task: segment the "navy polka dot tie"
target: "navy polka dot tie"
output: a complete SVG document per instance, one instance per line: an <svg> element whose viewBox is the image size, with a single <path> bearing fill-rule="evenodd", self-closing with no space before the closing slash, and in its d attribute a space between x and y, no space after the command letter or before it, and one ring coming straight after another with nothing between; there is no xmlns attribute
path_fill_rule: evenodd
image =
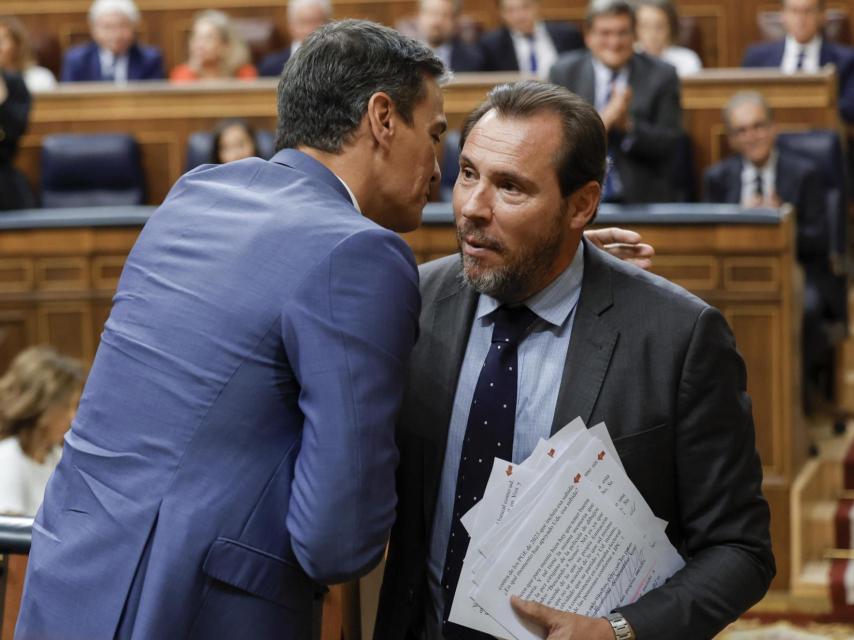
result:
<svg viewBox="0 0 854 640"><path fill-rule="evenodd" d="M511 460L513 443L517 393L517 347L526 330L537 316L525 306L509 307L501 306L493 314L494 320L492 343L484 363L474 392L461 453L450 534L442 580L445 603L443 623L443 634L448 640L490 638L491 636L447 622L469 541L469 537L459 518L482 498L495 457Z"/></svg>

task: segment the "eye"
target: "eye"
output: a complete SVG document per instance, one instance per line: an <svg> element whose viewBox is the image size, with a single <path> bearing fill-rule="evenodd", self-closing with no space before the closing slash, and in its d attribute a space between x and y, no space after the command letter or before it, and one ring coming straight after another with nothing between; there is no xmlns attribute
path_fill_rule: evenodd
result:
<svg viewBox="0 0 854 640"><path fill-rule="evenodd" d="M473 170L469 167L463 167L460 171L460 175L464 178L468 180L472 179L474 178L474 174Z"/></svg>
<svg viewBox="0 0 854 640"><path fill-rule="evenodd" d="M513 193L519 193L520 191L517 185L511 182L505 182L501 184L501 189L508 192Z"/></svg>

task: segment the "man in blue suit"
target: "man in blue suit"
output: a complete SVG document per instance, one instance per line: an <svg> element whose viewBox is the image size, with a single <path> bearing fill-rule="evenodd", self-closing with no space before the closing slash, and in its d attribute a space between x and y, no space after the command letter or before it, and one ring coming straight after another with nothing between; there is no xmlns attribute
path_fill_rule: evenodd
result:
<svg viewBox="0 0 854 640"><path fill-rule="evenodd" d="M820 33L825 21L824 0L782 0L782 20L787 36L782 40L751 45L745 53L742 63L743 67L771 67L778 68L785 73L806 72L815 72L825 65L832 64L836 66L839 85L839 108L842 119L854 124L854 49L826 41Z"/></svg>
<svg viewBox="0 0 854 640"><path fill-rule="evenodd" d="M67 51L64 57L61 76L62 82L76 82L99 81L122 83L130 81L164 79L164 73L161 53L157 48L140 45L136 41L136 32L140 14L133 0L96 0L90 7L88 16L93 42L74 47Z"/></svg>
<svg viewBox="0 0 854 640"><path fill-rule="evenodd" d="M33 542L16 638L95 640L103 638L309 638L317 621L313 612L326 584L350 580L368 571L380 560L394 519L396 450L393 424L401 401L408 357L416 339L419 310L418 276L411 251L395 232L414 230L439 172L435 146L446 126L438 80L444 67L427 47L376 24L349 20L325 26L308 39L285 69L278 89L279 151L270 161L254 158L218 166L204 165L183 176L148 222L128 258L77 415L33 529Z"/></svg>

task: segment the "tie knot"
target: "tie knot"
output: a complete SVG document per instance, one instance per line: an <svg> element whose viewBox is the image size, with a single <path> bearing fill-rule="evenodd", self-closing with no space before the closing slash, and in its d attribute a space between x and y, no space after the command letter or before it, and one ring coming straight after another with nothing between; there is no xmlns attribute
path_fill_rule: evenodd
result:
<svg viewBox="0 0 854 640"><path fill-rule="evenodd" d="M527 307L523 305L513 307L509 307L502 305L494 313L494 324L493 329L492 342L513 343L518 342L521 337L534 320L537 315Z"/></svg>

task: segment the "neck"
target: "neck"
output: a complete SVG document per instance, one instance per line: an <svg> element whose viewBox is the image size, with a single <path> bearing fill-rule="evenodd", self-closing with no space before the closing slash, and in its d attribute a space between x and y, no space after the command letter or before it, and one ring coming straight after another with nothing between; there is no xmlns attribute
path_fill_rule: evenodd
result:
<svg viewBox="0 0 854 640"><path fill-rule="evenodd" d="M377 190L372 185L369 174L370 158L357 145L349 145L339 153L331 153L307 146L299 146L298 150L318 161L342 180L352 192L365 216L371 218L369 213L372 209L371 194Z"/></svg>

